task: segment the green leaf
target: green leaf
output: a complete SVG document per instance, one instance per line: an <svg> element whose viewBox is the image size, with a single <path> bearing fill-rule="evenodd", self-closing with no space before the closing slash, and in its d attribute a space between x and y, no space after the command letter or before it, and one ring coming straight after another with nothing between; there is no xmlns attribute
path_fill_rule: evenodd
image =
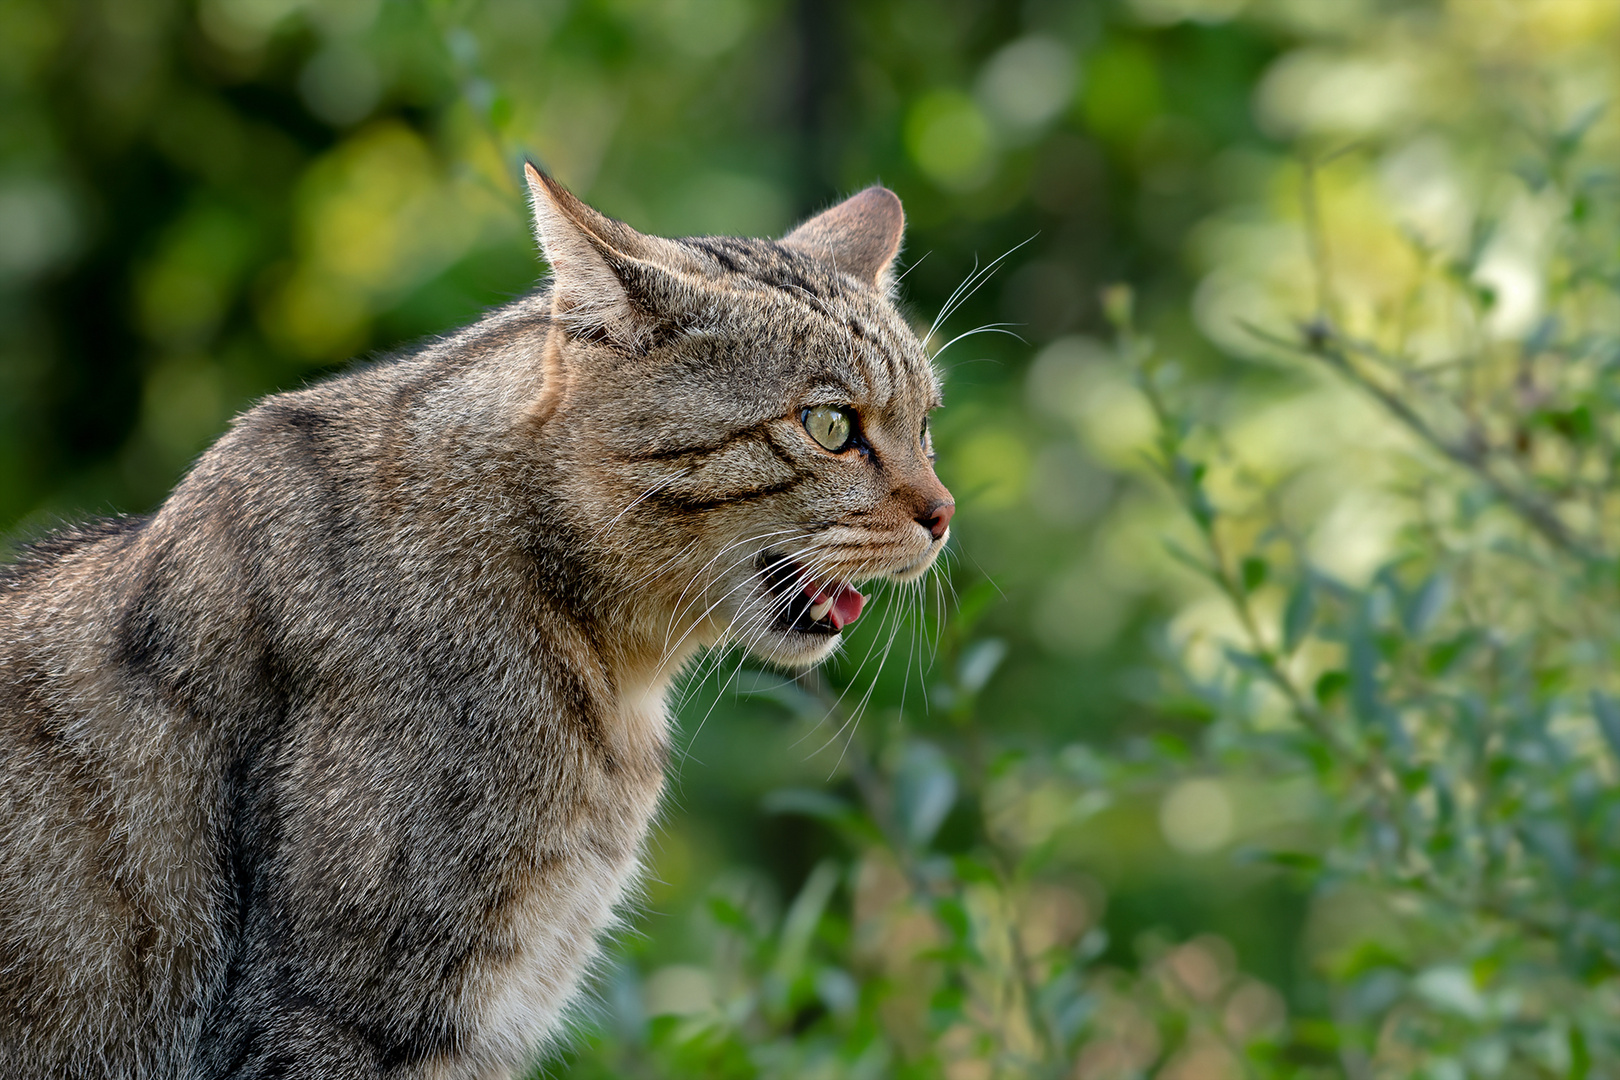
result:
<svg viewBox="0 0 1620 1080"><path fill-rule="evenodd" d="M1565 129L1558 134L1553 144L1554 155L1563 158L1572 155L1578 150L1589 131L1607 109L1607 101L1599 100L1590 103L1578 112Z"/></svg>
<svg viewBox="0 0 1620 1080"><path fill-rule="evenodd" d="M961 901L952 896L941 897L935 904L934 911L951 936L954 943L960 947L971 950L973 944L972 921Z"/></svg>
<svg viewBox="0 0 1620 1080"><path fill-rule="evenodd" d="M1483 1020L1488 1014L1488 1005L1468 970L1454 965L1438 965L1422 972L1413 981L1413 988L1417 995L1438 1009L1475 1022Z"/></svg>
<svg viewBox="0 0 1620 1080"><path fill-rule="evenodd" d="M498 129L504 128L511 120L514 114L514 104L511 98L504 94L497 94L490 102L488 112L488 119L492 126Z"/></svg>
<svg viewBox="0 0 1620 1080"><path fill-rule="evenodd" d="M1570 1025L1568 1036L1568 1043L1570 1058L1570 1066L1566 1075L1569 1080L1588 1080L1591 1066L1591 1057L1584 1030L1578 1022Z"/></svg>
<svg viewBox="0 0 1620 1080"><path fill-rule="evenodd" d="M1324 864L1322 858L1319 854L1307 852L1265 851L1251 849L1243 852L1243 861L1259 865L1268 865L1276 868L1315 875L1321 872Z"/></svg>
<svg viewBox="0 0 1620 1080"><path fill-rule="evenodd" d="M1332 747L1318 736L1304 729L1292 731L1280 731L1267 733L1266 742L1275 745L1285 752L1295 755L1304 759L1318 775L1325 775L1336 766L1338 759Z"/></svg>
<svg viewBox="0 0 1620 1080"><path fill-rule="evenodd" d="M843 800L827 792L813 789L779 789L767 793L762 800L762 810L772 814L796 814L829 821L842 821L853 813L851 806Z"/></svg>
<svg viewBox="0 0 1620 1080"><path fill-rule="evenodd" d="M1251 593L1258 589L1267 580L1269 568L1265 559L1259 556L1250 555L1242 559L1240 566L1240 576L1243 589L1247 593Z"/></svg>
<svg viewBox="0 0 1620 1080"><path fill-rule="evenodd" d="M1170 732L1159 732L1150 736L1148 742L1160 757L1168 762L1183 763L1192 760L1192 753L1185 740Z"/></svg>
<svg viewBox="0 0 1620 1080"><path fill-rule="evenodd" d="M1426 632L1444 610L1450 598L1452 590L1449 576L1436 572L1428 577L1411 598L1406 607L1404 621L1409 632L1416 636Z"/></svg>
<svg viewBox="0 0 1620 1080"><path fill-rule="evenodd" d="M1620 759L1620 702L1602 691L1593 691L1591 695L1592 708L1601 733L1613 753Z"/></svg>
<svg viewBox="0 0 1620 1080"><path fill-rule="evenodd" d="M930 998L929 1009L933 1025L942 1030L951 1026L963 1015L967 1002L967 997L964 989L959 984L947 983L939 988Z"/></svg>
<svg viewBox="0 0 1620 1080"><path fill-rule="evenodd" d="M953 871L958 880L964 883L994 884L998 881L993 870L984 860L970 855L959 855L952 860Z"/></svg>
<svg viewBox="0 0 1620 1080"><path fill-rule="evenodd" d="M785 917L773 971L782 982L789 983L798 975L804 963L813 934L838 883L840 875L838 867L828 859L815 866Z"/></svg>
<svg viewBox="0 0 1620 1080"><path fill-rule="evenodd" d="M992 602L1000 596L999 587L993 579L985 578L962 591L957 605L957 609L950 621L957 634L964 636L968 634L987 610Z"/></svg>
<svg viewBox="0 0 1620 1080"><path fill-rule="evenodd" d="M1452 668L1478 644L1482 637L1478 630L1470 628L1432 647L1428 652L1424 665L1429 675L1443 675Z"/></svg>
<svg viewBox="0 0 1620 1080"><path fill-rule="evenodd" d="M1556 340L1561 324L1556 315L1548 315L1543 317L1526 337L1522 346L1522 351L1526 358L1532 358L1543 352Z"/></svg>
<svg viewBox="0 0 1620 1080"><path fill-rule="evenodd" d="M1350 694L1353 708L1358 718L1365 722L1371 722L1379 718L1382 709L1380 681L1378 675L1381 652L1368 627L1362 625L1352 634L1349 647Z"/></svg>
<svg viewBox="0 0 1620 1080"><path fill-rule="evenodd" d="M822 821L841 829L856 842L881 846L884 842L881 831L870 819L843 800L825 791L813 789L779 789L767 793L761 801L762 810L771 814L796 814Z"/></svg>
<svg viewBox="0 0 1620 1080"><path fill-rule="evenodd" d="M958 667L958 685L966 694L977 694L989 681L1008 653L1007 643L999 638L988 638L969 645L963 652Z"/></svg>
<svg viewBox="0 0 1620 1080"><path fill-rule="evenodd" d="M1324 673L1317 679L1314 689L1314 695L1319 704L1325 707L1344 694L1349 685L1349 675L1341 670L1333 670Z"/></svg>
<svg viewBox="0 0 1620 1080"><path fill-rule="evenodd" d="M1156 709L1163 717L1203 724L1212 721L1217 715L1215 708L1207 701L1189 694L1176 694L1157 699L1154 703Z"/></svg>
<svg viewBox="0 0 1620 1080"><path fill-rule="evenodd" d="M931 743L915 739L906 746L894 779L895 812L907 840L920 849L929 843L956 802L957 782L949 759L941 749Z"/></svg>
<svg viewBox="0 0 1620 1080"><path fill-rule="evenodd" d="M1304 577L1293 589L1284 612L1283 625L1283 647L1285 652L1292 653L1297 649L1311 628L1316 614L1316 602L1315 591L1309 579Z"/></svg>
<svg viewBox="0 0 1620 1080"><path fill-rule="evenodd" d="M1410 959L1394 950L1391 943L1374 940L1362 940L1341 953L1325 958L1327 968L1334 978L1347 981L1384 968L1400 971L1410 971Z"/></svg>
<svg viewBox="0 0 1620 1080"><path fill-rule="evenodd" d="M737 931L750 940L756 938L758 931L753 921L742 908L728 898L718 895L712 895L708 898L707 907L710 915L720 925Z"/></svg>
<svg viewBox="0 0 1620 1080"><path fill-rule="evenodd" d="M1558 879L1566 883L1573 881L1580 871L1580 858L1570 829L1563 821L1541 820L1524 825L1519 831L1527 847L1539 854Z"/></svg>
<svg viewBox="0 0 1620 1080"><path fill-rule="evenodd" d="M1329 1052L1337 1051L1346 1034L1339 1025L1327 1020L1304 1017L1291 1022L1295 1041L1301 1046Z"/></svg>

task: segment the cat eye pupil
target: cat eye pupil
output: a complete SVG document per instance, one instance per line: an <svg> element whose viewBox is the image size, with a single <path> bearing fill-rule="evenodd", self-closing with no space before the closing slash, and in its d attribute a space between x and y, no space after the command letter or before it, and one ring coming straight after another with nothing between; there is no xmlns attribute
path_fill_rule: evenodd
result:
<svg viewBox="0 0 1620 1080"><path fill-rule="evenodd" d="M804 426L813 439L827 450L837 452L847 448L853 436L854 426L849 410L830 406L818 406L806 410L802 417Z"/></svg>

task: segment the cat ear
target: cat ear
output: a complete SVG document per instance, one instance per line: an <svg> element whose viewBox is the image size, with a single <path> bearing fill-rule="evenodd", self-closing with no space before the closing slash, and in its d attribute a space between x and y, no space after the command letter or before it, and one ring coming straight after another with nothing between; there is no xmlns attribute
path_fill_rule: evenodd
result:
<svg viewBox="0 0 1620 1080"><path fill-rule="evenodd" d="M655 324L675 289L663 288L661 268L680 270L678 255L666 243L647 236L592 209L531 163L524 163L536 236L553 274L553 317L575 333L604 332L612 339L631 347L640 343Z"/></svg>
<svg viewBox="0 0 1620 1080"><path fill-rule="evenodd" d="M904 229L904 213L899 199L892 191L880 186L872 186L806 221L783 238L783 243L817 257L829 260L840 270L878 286L886 286L889 273L900 247Z"/></svg>

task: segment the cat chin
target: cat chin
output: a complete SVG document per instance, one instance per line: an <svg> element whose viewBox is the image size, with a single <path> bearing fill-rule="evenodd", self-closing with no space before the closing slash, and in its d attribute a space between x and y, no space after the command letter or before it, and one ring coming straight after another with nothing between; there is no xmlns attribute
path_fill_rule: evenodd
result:
<svg viewBox="0 0 1620 1080"><path fill-rule="evenodd" d="M809 668L827 659L837 648L842 638L841 633L828 634L772 629L749 649L759 660L779 666L794 668Z"/></svg>

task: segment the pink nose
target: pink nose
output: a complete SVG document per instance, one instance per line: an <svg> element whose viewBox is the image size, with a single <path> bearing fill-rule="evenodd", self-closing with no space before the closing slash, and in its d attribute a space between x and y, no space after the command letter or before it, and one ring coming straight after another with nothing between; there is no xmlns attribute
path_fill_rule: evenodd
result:
<svg viewBox="0 0 1620 1080"><path fill-rule="evenodd" d="M944 502L936 505L923 515L918 518L919 523L929 530L932 536L937 539L943 536L955 511L954 502Z"/></svg>

